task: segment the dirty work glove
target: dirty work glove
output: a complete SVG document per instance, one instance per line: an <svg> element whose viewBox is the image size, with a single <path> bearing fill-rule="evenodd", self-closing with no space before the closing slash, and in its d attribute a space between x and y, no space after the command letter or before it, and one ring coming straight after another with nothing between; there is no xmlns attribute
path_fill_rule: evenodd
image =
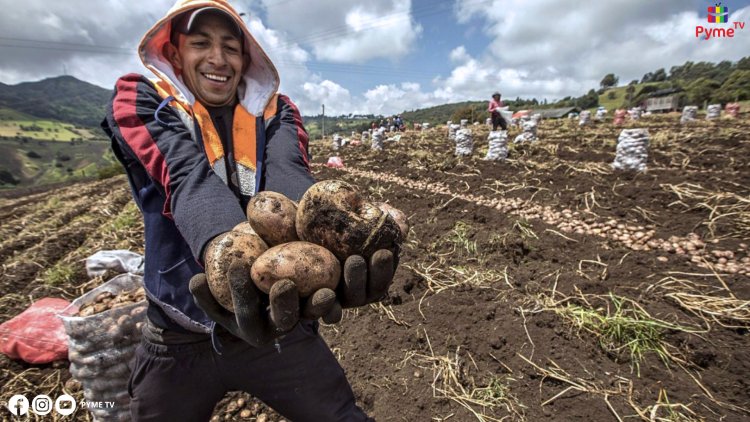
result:
<svg viewBox="0 0 750 422"><path fill-rule="evenodd" d="M220 234L210 241L204 253L204 260L207 270L206 274L197 274L191 279L189 287L196 303L210 318L236 336L256 347L267 343L291 330L299 320L299 302L296 285L290 280L281 280L272 287L267 296L261 292L253 282L250 275L251 263L268 248L246 221L237 225L230 231ZM209 284L215 288L219 286L225 287L211 292ZM233 307L234 312L227 310L222 304Z"/></svg>
<svg viewBox="0 0 750 422"><path fill-rule="evenodd" d="M230 333L255 347L267 344L291 330L297 322L299 317L299 301L295 285L289 280L283 280L275 284L272 288L267 299L252 281L250 277L250 265L237 262L231 264L227 276L235 312L230 312L217 302L210 290L205 273L196 274L190 281L189 288L198 306L214 321L223 327Z"/></svg>
<svg viewBox="0 0 750 422"><path fill-rule="evenodd" d="M342 308L349 308L358 307L379 301L385 296L392 281L398 262L398 250L395 254L391 250L383 249L377 251L370 257L369 262L363 256L355 255L348 257L344 262L342 279L338 286L336 294L336 300L329 309L319 306L314 313L304 312L305 318L314 318L321 317L325 323L331 324L339 322L342 316Z"/></svg>

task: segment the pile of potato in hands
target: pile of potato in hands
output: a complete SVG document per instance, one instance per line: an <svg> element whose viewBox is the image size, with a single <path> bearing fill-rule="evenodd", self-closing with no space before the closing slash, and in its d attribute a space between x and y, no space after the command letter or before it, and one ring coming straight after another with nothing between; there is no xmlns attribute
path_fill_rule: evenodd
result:
<svg viewBox="0 0 750 422"><path fill-rule="evenodd" d="M377 250L396 251L407 235L409 227L404 213L384 203L368 203L352 185L342 181L330 180L317 183L308 189L298 204L279 193L264 191L253 197L247 207L248 222L239 225L226 235L209 243L204 254L206 275L211 293L220 305L231 312L235 311L230 287L227 282L231 264L238 259L250 265L250 275L254 284L267 295L277 283L293 281L301 300L323 289L336 290L342 274L342 264L349 256L358 255L369 260Z"/></svg>

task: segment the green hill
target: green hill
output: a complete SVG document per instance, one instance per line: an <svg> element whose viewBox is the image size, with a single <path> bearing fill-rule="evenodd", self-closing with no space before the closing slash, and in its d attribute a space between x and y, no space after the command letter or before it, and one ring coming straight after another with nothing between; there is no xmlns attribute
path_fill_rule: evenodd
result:
<svg viewBox="0 0 750 422"><path fill-rule="evenodd" d="M599 105L604 107L608 110L614 110L620 108L626 108L630 107L630 102L635 100L636 102L642 95L647 93L643 91L653 91L671 86L669 82L648 82L646 83L642 83L634 84L632 93L629 95L627 91L629 86L621 86L607 89L603 93L599 95Z"/></svg>
<svg viewBox="0 0 750 422"><path fill-rule="evenodd" d="M18 113L34 116L38 118L62 121L88 127L97 127L104 114L105 106L111 97L112 91L79 80L71 76L60 76L35 82L26 82L15 85L7 85L0 82L0 107L13 110Z"/></svg>
<svg viewBox="0 0 750 422"><path fill-rule="evenodd" d="M92 177L114 168L114 158L109 151L109 144L104 134L98 127L105 111L105 107L111 96L110 91L69 76L62 76L39 81L9 85L0 83L0 188L4 189L28 186L35 186L74 179Z"/></svg>

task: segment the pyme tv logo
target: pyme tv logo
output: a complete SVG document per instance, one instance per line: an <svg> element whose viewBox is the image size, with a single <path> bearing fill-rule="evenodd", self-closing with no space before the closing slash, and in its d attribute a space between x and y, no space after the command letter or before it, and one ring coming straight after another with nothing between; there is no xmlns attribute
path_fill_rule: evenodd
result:
<svg viewBox="0 0 750 422"><path fill-rule="evenodd" d="M721 3L716 4L718 5L708 7L708 14L707 18L709 23L727 23L728 11L728 7L724 6L721 6Z"/></svg>
<svg viewBox="0 0 750 422"><path fill-rule="evenodd" d="M734 38L737 32L744 30L745 22L741 21L729 22L729 11L727 6L722 6L720 2L707 8L707 22L714 25L707 26L697 25L695 28L695 37L705 41L714 38Z"/></svg>

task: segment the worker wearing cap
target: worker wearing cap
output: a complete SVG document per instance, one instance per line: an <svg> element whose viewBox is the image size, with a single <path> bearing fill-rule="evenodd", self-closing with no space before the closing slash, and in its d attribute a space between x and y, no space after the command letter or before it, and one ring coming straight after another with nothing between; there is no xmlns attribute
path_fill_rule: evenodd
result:
<svg viewBox="0 0 750 422"><path fill-rule="evenodd" d="M323 288L312 296L325 299L314 307L299 301L295 284L263 295L250 280L248 264L235 258L243 251L233 249L247 233L245 208L252 195L263 190L280 192L296 202L314 182L308 163L308 138L298 109L288 97L278 93L279 79L276 69L237 13L223 0L181 0L143 36L138 52L145 66L157 76L154 80L132 73L117 80L114 95L102 126L111 138L114 152L126 169L134 198L145 219L145 266L144 283L148 299L147 319L129 383L131 413L134 421L208 421L215 405L229 390L247 391L293 421L360 421L369 419L357 405L345 374L318 332L317 317L334 324L341 319L341 308L361 306L382 299L392 281L396 260L392 251L378 251L369 260L353 255L343 262L344 276L336 292ZM230 268L225 279L211 281L229 284L235 312L222 309L210 292L203 266L216 259ZM226 253L206 256L207 245L220 243Z"/></svg>
<svg viewBox="0 0 750 422"><path fill-rule="evenodd" d="M492 96L488 106L488 110L491 114L491 118L493 129L491 130L496 131L499 125L503 130L507 130L507 123L502 116L500 112L504 105L501 99L501 95L499 92L495 92Z"/></svg>

